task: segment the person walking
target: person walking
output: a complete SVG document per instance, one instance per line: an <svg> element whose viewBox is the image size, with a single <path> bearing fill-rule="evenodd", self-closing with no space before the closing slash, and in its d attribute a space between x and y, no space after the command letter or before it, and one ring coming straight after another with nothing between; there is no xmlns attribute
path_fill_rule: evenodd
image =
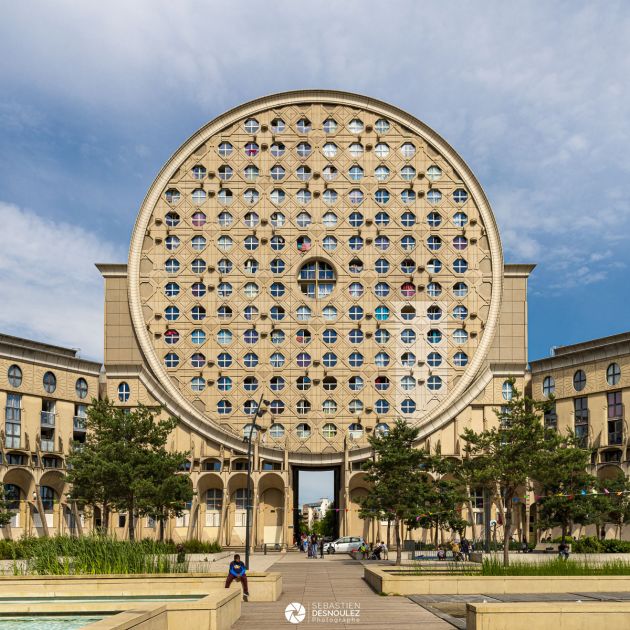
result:
<svg viewBox="0 0 630 630"><path fill-rule="evenodd" d="M229 566L229 570L225 585L225 588L228 589L234 580L241 583L245 600L246 602L249 595L247 578L246 575L246 566L241 562L239 554L235 554L233 560Z"/></svg>
<svg viewBox="0 0 630 630"><path fill-rule="evenodd" d="M564 560L568 560L569 556L570 553L568 543L567 545L565 541L561 542L558 548L559 556L559 558Z"/></svg>
<svg viewBox="0 0 630 630"><path fill-rule="evenodd" d="M384 560L388 560L388 550L387 546L384 541L381 541L380 546L380 555Z"/></svg>
<svg viewBox="0 0 630 630"><path fill-rule="evenodd" d="M317 559L318 551L318 539L316 534L313 534L311 538L311 557L315 559Z"/></svg>
<svg viewBox="0 0 630 630"><path fill-rule="evenodd" d="M469 561L470 557L470 545L468 540L464 537L461 541L461 550L463 557L464 561Z"/></svg>
<svg viewBox="0 0 630 630"><path fill-rule="evenodd" d="M458 561L462 560L462 555L460 550L460 546L457 540L454 540L451 544L451 549L454 561Z"/></svg>

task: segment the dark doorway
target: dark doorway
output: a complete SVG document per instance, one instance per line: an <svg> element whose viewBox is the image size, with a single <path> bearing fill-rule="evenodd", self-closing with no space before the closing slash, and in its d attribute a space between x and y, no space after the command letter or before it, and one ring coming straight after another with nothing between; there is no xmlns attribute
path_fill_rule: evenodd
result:
<svg viewBox="0 0 630 630"><path fill-rule="evenodd" d="M300 516L301 516L303 503L304 493L300 497L300 472L319 472L332 471L332 487L328 484L322 487L320 495L325 497L332 492L332 496L326 497L332 499L332 504L329 509L332 509L333 531L332 535L334 540L339 537L340 520L340 506L341 472L340 467L306 467L292 466L292 473L293 501L293 525L294 537L296 541L300 539L302 525Z"/></svg>

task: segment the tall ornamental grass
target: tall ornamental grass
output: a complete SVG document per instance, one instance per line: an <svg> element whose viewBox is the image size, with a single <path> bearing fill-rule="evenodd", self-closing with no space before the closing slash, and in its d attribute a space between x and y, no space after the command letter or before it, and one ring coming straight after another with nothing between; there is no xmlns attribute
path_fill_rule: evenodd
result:
<svg viewBox="0 0 630 630"><path fill-rule="evenodd" d="M432 575L475 576L609 576L630 575L630 562L621 560L598 562L590 560L565 560L557 558L549 559L539 562L513 562L507 567L503 565L502 559L496 558L487 558L480 564L449 561L430 562L424 561L415 562L409 569L403 569L392 573L401 574L422 575L428 577Z"/></svg>
<svg viewBox="0 0 630 630"><path fill-rule="evenodd" d="M144 574L183 573L188 572L188 561L178 562L171 545L148 540L136 542L122 541L108 536L96 535L75 538L63 536L48 538L33 538L20 540L20 546L14 549L12 574L60 575L125 574Z"/></svg>
<svg viewBox="0 0 630 630"><path fill-rule="evenodd" d="M498 558L491 558L483 561L481 574L486 576L605 576L630 575L630 562L622 560L617 560L602 562L596 562L585 560L575 560L551 559L541 562L515 562L506 567Z"/></svg>

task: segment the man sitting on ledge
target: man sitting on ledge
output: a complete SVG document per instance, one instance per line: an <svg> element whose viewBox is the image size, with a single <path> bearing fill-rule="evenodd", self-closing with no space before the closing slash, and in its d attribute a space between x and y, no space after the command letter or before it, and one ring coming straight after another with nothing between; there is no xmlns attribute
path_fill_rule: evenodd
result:
<svg viewBox="0 0 630 630"><path fill-rule="evenodd" d="M229 570L225 585L225 588L229 588L233 580L241 582L245 599L246 601L249 596L245 565L241 562L239 554L234 554L234 560L230 563Z"/></svg>

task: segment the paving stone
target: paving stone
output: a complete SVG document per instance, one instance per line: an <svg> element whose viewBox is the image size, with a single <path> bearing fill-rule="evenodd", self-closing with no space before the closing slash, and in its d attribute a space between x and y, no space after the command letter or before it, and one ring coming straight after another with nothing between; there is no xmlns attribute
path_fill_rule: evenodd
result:
<svg viewBox="0 0 630 630"><path fill-rule="evenodd" d="M373 592L363 579L363 564L331 556L318 561L298 560L294 554L287 554L287 557L270 566L268 570L281 573L283 577L283 594L278 602L243 602L241 619L232 627L236 630L274 630L284 627L298 627L286 620L284 612L288 603L297 602L303 604L309 612L313 603L320 604L326 602L351 602L359 605L360 614L357 623L346 621L338 623L308 623L309 627L335 628L340 630L365 628L383 630L403 630L416 628L420 630L452 630L453 626L405 597L382 597Z"/></svg>

